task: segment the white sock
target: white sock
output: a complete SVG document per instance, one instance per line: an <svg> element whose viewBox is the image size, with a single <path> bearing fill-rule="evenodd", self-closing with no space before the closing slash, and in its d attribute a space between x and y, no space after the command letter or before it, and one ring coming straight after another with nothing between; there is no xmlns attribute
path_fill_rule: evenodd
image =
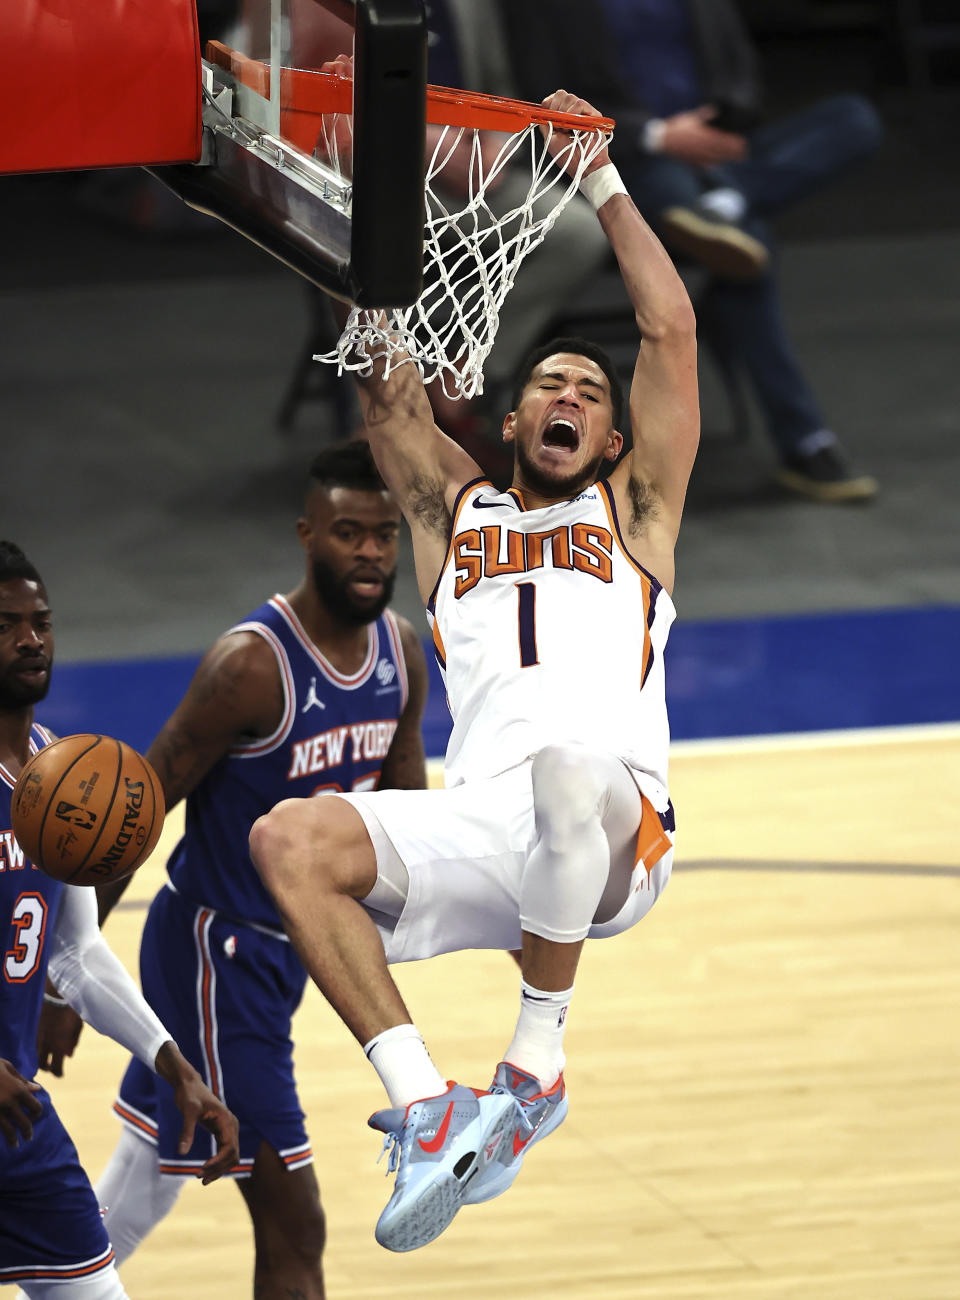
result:
<svg viewBox="0 0 960 1300"><path fill-rule="evenodd" d="M388 1029L365 1044L364 1051L382 1081L392 1106L405 1108L415 1101L444 1094L447 1090L447 1082L438 1071L427 1050L423 1038L413 1024L405 1024Z"/></svg>
<svg viewBox="0 0 960 1300"><path fill-rule="evenodd" d="M700 206L726 221L736 223L741 221L746 214L747 206L745 197L738 191L730 187L719 187L702 194L699 200Z"/></svg>
<svg viewBox="0 0 960 1300"><path fill-rule="evenodd" d="M153 1229L172 1209L182 1189L183 1179L160 1174L156 1147L124 1126L116 1146L93 1190L104 1211L104 1225L113 1247L118 1265L126 1260Z"/></svg>
<svg viewBox="0 0 960 1300"><path fill-rule="evenodd" d="M542 991L522 981L521 994L521 1007L513 1039L502 1058L516 1067L536 1076L545 1090L554 1084L565 1066L563 1047L567 1011L573 992L573 987L562 991Z"/></svg>

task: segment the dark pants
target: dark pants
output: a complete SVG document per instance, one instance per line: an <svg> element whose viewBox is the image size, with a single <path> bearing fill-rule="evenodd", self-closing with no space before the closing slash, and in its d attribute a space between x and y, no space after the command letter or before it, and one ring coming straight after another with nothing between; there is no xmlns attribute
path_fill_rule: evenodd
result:
<svg viewBox="0 0 960 1300"><path fill-rule="evenodd" d="M742 226L772 250L769 272L754 282L735 282L714 277L697 302L697 315L715 350L750 379L764 413L770 433L782 454L788 454L804 436L825 426L825 419L814 394L803 373L786 330L781 307L775 243L765 219L812 192L876 150L883 134L879 118L867 100L853 94L829 98L749 133L750 157L745 161L703 170L664 156L617 152L616 162L636 204L656 229L658 214L673 206L692 206L703 191L727 185L742 193L749 207Z"/></svg>

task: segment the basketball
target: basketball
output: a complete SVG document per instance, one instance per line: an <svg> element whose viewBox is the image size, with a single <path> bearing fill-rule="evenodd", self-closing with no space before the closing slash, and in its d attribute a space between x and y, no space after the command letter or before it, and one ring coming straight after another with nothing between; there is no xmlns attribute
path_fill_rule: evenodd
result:
<svg viewBox="0 0 960 1300"><path fill-rule="evenodd" d="M128 875L145 861L159 840L165 813L165 801L158 777L146 759L124 742L98 734L79 734L62 738L39 750L22 770L12 796L12 829L19 846L38 868L59 881L79 885L97 885Z"/></svg>

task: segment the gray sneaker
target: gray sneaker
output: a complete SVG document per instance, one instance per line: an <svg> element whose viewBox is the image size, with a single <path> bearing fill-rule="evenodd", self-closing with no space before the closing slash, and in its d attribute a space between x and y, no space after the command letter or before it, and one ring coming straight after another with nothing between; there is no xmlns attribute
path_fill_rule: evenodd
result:
<svg viewBox="0 0 960 1300"><path fill-rule="evenodd" d="M484 1171L515 1123L516 1101L506 1092L488 1093L450 1082L445 1094L412 1103L409 1107L388 1109L375 1113L367 1123L385 1135L381 1156L389 1150L387 1173L397 1171L394 1191L375 1228L375 1239L387 1249L398 1252L412 1251L432 1241L448 1226L464 1202L465 1188Z"/></svg>
<svg viewBox="0 0 960 1300"><path fill-rule="evenodd" d="M465 1204L477 1204L494 1198L509 1188L519 1172L523 1158L529 1148L557 1128L567 1115L568 1101L562 1073L550 1089L544 1092L538 1079L505 1061L497 1067L490 1095L501 1094L513 1099L515 1108L511 1124L487 1148L488 1163L467 1186L463 1199Z"/></svg>

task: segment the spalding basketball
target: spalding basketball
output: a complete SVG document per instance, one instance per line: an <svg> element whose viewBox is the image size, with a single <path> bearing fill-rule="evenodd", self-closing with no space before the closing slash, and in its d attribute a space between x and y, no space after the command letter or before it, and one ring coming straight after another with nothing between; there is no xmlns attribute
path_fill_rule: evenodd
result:
<svg viewBox="0 0 960 1300"><path fill-rule="evenodd" d="M64 737L39 750L22 770L12 796L12 828L19 846L38 868L57 880L73 884L96 885L128 875L145 861L159 839L166 810L162 789L153 768L138 752L119 740L97 734L81 734Z"/></svg>

